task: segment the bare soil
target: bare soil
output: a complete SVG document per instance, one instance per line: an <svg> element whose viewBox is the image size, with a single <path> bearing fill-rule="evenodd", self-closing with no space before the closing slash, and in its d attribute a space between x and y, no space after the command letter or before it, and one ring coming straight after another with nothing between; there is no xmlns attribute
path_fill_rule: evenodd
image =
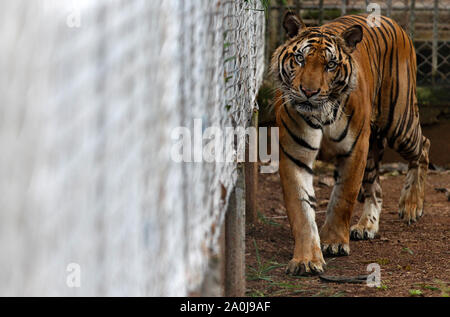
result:
<svg viewBox="0 0 450 317"><path fill-rule="evenodd" d="M324 275L339 276L352 276L370 274L366 270L369 263L378 263L381 268L381 286L377 288L365 284L331 283L322 281L318 276L302 277L294 277L285 274L285 266L292 257L293 241L286 215L280 182L279 174L260 174L258 193L259 220L257 224L247 225L246 250L247 296L360 296L371 297L394 296L448 296L450 292L450 247L450 203L444 193L435 190L435 188L450 188L450 171L438 172L431 170L427 180L425 214L418 223L408 226L398 217L397 208L404 176L396 171L382 176L382 183L384 199L379 233L374 240L358 241L350 241L351 252L350 256L325 258L327 265ZM332 187L318 184L318 177L315 181L316 194L319 204L316 219L319 229L324 222L326 206ZM352 224L356 223L362 211L362 204L358 203L352 216Z"/></svg>

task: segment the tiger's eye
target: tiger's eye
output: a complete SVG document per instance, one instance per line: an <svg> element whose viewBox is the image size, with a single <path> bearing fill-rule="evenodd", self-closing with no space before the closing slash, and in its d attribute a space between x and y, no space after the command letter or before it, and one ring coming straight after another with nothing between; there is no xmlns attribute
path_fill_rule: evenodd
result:
<svg viewBox="0 0 450 317"><path fill-rule="evenodd" d="M300 53L295 55L295 59L298 64L303 64L304 62L304 58L303 54Z"/></svg>
<svg viewBox="0 0 450 317"><path fill-rule="evenodd" d="M334 69L337 65L337 63L333 61L331 61L327 64L327 68L330 69Z"/></svg>

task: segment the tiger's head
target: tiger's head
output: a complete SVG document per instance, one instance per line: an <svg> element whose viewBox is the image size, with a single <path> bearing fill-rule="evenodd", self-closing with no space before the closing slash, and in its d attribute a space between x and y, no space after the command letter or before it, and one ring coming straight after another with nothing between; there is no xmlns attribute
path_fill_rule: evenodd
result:
<svg viewBox="0 0 450 317"><path fill-rule="evenodd" d="M348 95L355 87L357 70L351 56L357 45L362 40L363 32L361 26L355 24L341 32L336 33L323 30L318 27L306 27L299 16L289 11L284 18L283 24L288 36L288 40L276 50L272 58L272 71L280 86L284 99L292 104L298 111L306 113L319 113L331 111L340 104L342 97Z"/></svg>

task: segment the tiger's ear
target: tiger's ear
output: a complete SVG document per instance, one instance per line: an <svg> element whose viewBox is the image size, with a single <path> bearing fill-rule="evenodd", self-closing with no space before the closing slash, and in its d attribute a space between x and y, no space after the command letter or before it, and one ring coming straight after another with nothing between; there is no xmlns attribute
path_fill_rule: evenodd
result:
<svg viewBox="0 0 450 317"><path fill-rule="evenodd" d="M362 41L363 35L363 31L361 26L359 25L353 25L345 30L341 35L345 42L347 46L351 51L351 52L355 49L357 44Z"/></svg>
<svg viewBox="0 0 450 317"><path fill-rule="evenodd" d="M289 38L293 38L294 37L298 34L300 30L306 27L302 20L301 19L298 15L292 12L287 12L284 17L283 26Z"/></svg>

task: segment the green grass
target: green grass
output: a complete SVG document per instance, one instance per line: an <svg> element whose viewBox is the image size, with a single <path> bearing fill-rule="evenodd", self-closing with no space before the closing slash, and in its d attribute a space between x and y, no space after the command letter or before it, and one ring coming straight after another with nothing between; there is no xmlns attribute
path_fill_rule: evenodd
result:
<svg viewBox="0 0 450 317"><path fill-rule="evenodd" d="M429 106L450 105L450 90L446 87L440 87L422 86L417 88L417 97L419 106Z"/></svg>
<svg viewBox="0 0 450 317"><path fill-rule="evenodd" d="M260 88L258 92L257 99L258 104L261 110L262 109L267 109L271 107L273 103L273 99L275 96L275 92L276 88L275 87L271 81L265 80L267 81L264 81Z"/></svg>
<svg viewBox="0 0 450 317"><path fill-rule="evenodd" d="M412 250L407 247L404 247L402 250L402 252L406 252L410 254L411 255L415 254L414 253Z"/></svg>
<svg viewBox="0 0 450 317"><path fill-rule="evenodd" d="M278 296L292 295L309 292L308 290L304 290L298 280L306 277L299 277L295 279L297 281L276 281L274 277L271 274L272 271L285 266L285 265L272 260L266 262L261 259L260 252L255 239L253 239L254 248L255 248L256 265L252 266L248 264L247 277L246 275L247 281L262 281L267 283L264 291L257 289L251 289L247 291L247 295L251 297Z"/></svg>
<svg viewBox="0 0 450 317"><path fill-rule="evenodd" d="M379 290L384 291L388 290L389 287L385 284L382 282L381 282L380 286L376 288Z"/></svg>
<svg viewBox="0 0 450 317"><path fill-rule="evenodd" d="M258 211L257 213L258 215L258 219L264 224L278 227L282 225L281 224L272 220L269 218L268 218L262 213Z"/></svg>
<svg viewBox="0 0 450 317"><path fill-rule="evenodd" d="M342 297L346 295L345 291L340 291L334 292L336 291L331 288L326 287L328 286L323 286L324 289L320 291L313 295L311 296L314 297Z"/></svg>
<svg viewBox="0 0 450 317"><path fill-rule="evenodd" d="M279 296L293 294L297 294L309 292L308 291L301 288L304 287L300 284L296 284L287 282L274 282L269 285L273 288L277 288L278 289L271 294L274 296Z"/></svg>
<svg viewBox="0 0 450 317"><path fill-rule="evenodd" d="M276 88L274 84L270 78L266 78L263 82L258 92L257 97L257 103L259 107L259 124L263 126L275 122L275 116L274 101Z"/></svg>
<svg viewBox="0 0 450 317"><path fill-rule="evenodd" d="M258 247L254 239L253 242L255 249L256 258L257 262L255 267L248 265L248 270L247 279L248 281L261 280L269 282L273 282L273 279L269 272L275 269L285 266L285 264L281 264L274 261L263 262L260 256Z"/></svg>
<svg viewBox="0 0 450 317"><path fill-rule="evenodd" d="M450 287L448 286L448 282L444 282L436 279L434 282L422 283L416 283L413 285L415 289L410 290L410 295L413 296L417 292L413 292L419 290L421 294L420 288L421 289L426 290L436 291L440 291L440 296L443 297L449 297L450 291ZM412 293L411 295L411 291L413 291Z"/></svg>
<svg viewBox="0 0 450 317"><path fill-rule="evenodd" d="M257 290L252 290L247 293L247 295L250 297L264 297L266 296L263 291Z"/></svg>
<svg viewBox="0 0 450 317"><path fill-rule="evenodd" d="M376 263L380 265L388 265L390 262L390 260L386 258L380 258L376 260Z"/></svg>
<svg viewBox="0 0 450 317"><path fill-rule="evenodd" d="M410 296L422 296L423 294L421 290L417 289L410 289L409 292Z"/></svg>

